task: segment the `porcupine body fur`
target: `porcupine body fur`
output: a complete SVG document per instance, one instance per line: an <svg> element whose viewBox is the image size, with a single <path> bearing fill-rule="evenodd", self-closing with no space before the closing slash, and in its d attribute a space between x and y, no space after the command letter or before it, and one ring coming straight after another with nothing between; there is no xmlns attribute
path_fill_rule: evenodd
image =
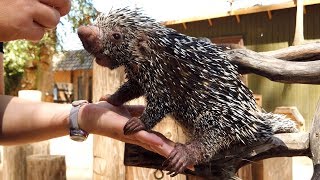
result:
<svg viewBox="0 0 320 180"><path fill-rule="evenodd" d="M248 144L259 139L266 138L277 132L295 132L295 124L283 116L259 111L251 91L240 80L236 65L230 63L229 58L222 48L209 42L182 34L161 25L154 20L142 14L140 10L124 8L111 11L109 14L100 15L97 19L95 25L99 30L97 37L100 47L93 48L80 36L86 49L97 57L97 62L112 69L124 66L128 81L114 94L107 100L116 105L120 105L131 99L144 95L147 101L146 109L139 119L144 125L144 129L149 130L155 126L165 115L171 114L178 123L186 130L190 139L186 144L187 155L192 157L193 164L207 162L218 152L227 148L230 144L239 143ZM181 170L175 169L179 174Z"/></svg>

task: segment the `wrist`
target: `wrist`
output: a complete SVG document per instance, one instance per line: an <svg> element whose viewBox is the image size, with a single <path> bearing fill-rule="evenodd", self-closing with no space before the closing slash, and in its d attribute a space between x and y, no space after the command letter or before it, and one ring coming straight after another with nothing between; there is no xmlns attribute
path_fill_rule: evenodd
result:
<svg viewBox="0 0 320 180"><path fill-rule="evenodd" d="M94 129L93 126L92 118L94 115L92 109L93 104L91 102L80 107L78 114L78 120L79 128L83 129L84 130L90 134L93 133Z"/></svg>

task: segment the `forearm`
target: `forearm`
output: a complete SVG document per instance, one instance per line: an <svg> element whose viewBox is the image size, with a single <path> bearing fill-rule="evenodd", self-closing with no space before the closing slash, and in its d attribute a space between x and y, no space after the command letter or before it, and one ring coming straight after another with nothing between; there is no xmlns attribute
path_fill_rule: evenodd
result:
<svg viewBox="0 0 320 180"><path fill-rule="evenodd" d="M10 145L17 144L34 142L44 140L61 136L67 135L69 131L68 124L68 118L71 107L71 105L65 104L61 104L38 102L34 102L15 97L5 96L0 96L0 128L0 144L5 145Z"/></svg>

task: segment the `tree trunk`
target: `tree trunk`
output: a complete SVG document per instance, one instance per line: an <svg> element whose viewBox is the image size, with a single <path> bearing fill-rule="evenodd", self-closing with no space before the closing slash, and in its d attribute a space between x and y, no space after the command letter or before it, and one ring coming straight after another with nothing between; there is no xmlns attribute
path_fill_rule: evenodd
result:
<svg viewBox="0 0 320 180"><path fill-rule="evenodd" d="M43 142L35 143L31 144L14 146L8 146L4 147L4 151L3 155L4 159L3 166L3 180L25 180L27 176L26 177L27 168L26 166L27 156L37 154L41 154L45 155L49 154L49 144L48 140Z"/></svg>
<svg viewBox="0 0 320 180"><path fill-rule="evenodd" d="M303 15L304 0L296 0L297 9L296 14L296 20L295 33L293 43L294 47L296 45L302 44L304 41L304 28L303 19L304 13Z"/></svg>
<svg viewBox="0 0 320 180"><path fill-rule="evenodd" d="M45 44L45 43L41 46L40 55L40 60L37 67L37 74L36 78L37 84L36 86L38 91L39 89L42 93L42 100L48 102L52 102L53 98L52 94L54 82L53 67L52 61L53 55L55 52L55 50L53 46L56 44L56 32L57 31L54 30L47 32L50 39L53 43L54 44Z"/></svg>
<svg viewBox="0 0 320 180"><path fill-rule="evenodd" d="M64 156L56 155L32 155L27 157L27 180L66 180L66 165L65 158Z"/></svg>
<svg viewBox="0 0 320 180"><path fill-rule="evenodd" d="M95 180L114 179L121 180L125 180L125 168L123 165L124 143L123 142L106 137L97 135L94 135L93 138L93 179ZM99 101L100 97L107 94L111 94L123 83L124 79L124 70L120 69L113 71L107 68L100 66L94 62L93 69L93 102Z"/></svg>

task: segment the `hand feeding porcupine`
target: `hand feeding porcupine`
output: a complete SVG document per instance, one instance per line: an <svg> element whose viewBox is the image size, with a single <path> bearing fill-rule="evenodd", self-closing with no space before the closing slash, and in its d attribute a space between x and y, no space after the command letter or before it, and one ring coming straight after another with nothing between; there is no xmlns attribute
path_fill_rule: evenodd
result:
<svg viewBox="0 0 320 180"><path fill-rule="evenodd" d="M144 15L137 9L122 8L112 11L108 14L103 14L98 17L94 26L80 27L78 31L79 36L86 50L96 57L96 62L103 66L113 69L124 65L128 81L124 84L112 95L108 98L108 102L114 105L120 105L132 99L145 95L147 102L146 109L140 118L134 117L128 121L124 128L124 134L130 134L144 129L149 131L166 115L170 113L181 126L185 128L189 135L190 140L185 144L177 144L168 158L167 170L173 176L184 171L188 165L208 162L218 152L227 148L230 144L241 143L248 144L258 139L270 137L274 132L296 132L294 123L282 116L269 113L263 113L258 110L251 91L240 81L236 65L231 64L226 53L218 46L200 39L181 34L172 29L164 27L152 19Z"/></svg>

